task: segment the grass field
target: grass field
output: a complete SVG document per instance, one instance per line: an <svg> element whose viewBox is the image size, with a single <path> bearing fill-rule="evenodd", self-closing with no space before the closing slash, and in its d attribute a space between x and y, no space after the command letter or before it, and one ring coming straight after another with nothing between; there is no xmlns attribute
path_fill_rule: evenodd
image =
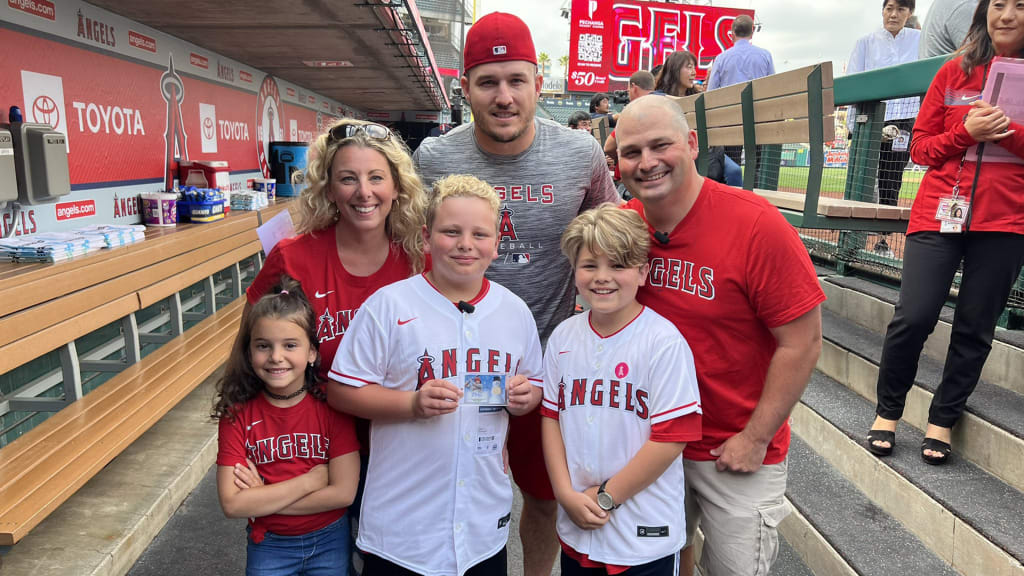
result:
<svg viewBox="0 0 1024 576"><path fill-rule="evenodd" d="M824 168L821 187L821 193L836 197L842 197L846 186L847 168ZM804 167L781 167L780 172L778 189L783 190L805 190L809 169ZM903 183L900 194L901 199L912 200L916 194L923 176L924 172L908 170L904 172Z"/></svg>

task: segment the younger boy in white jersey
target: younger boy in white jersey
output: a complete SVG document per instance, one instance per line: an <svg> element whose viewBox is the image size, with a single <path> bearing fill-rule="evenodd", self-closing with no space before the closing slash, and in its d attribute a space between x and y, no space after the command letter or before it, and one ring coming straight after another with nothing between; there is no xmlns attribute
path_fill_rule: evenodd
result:
<svg viewBox="0 0 1024 576"><path fill-rule="evenodd" d="M363 576L426 574L441 576L486 576L506 574L506 551L513 495L503 458L509 415L523 415L536 407L542 395L542 355L537 329L527 304L505 288L484 278L484 273L497 254L499 202L492 186L472 176L451 176L435 183L424 230L425 252L433 257L430 271L382 288L365 301L346 333L329 374L347 412L371 420L370 453L357 546L367 554ZM506 405L490 405L488 384L496 377L506 382Z"/></svg>
<svg viewBox="0 0 1024 576"><path fill-rule="evenodd" d="M692 355L689 346L671 322L635 301L637 290L648 274L649 233L638 214L606 204L574 218L563 235L560 246L574 267L576 288L591 309L560 324L549 339L544 359L544 395L541 406L544 455L559 508L557 528L562 547L561 568L562 576L617 574L633 576L668 576L674 574L676 554L685 542L684 482L681 455L686 442L701 439L701 411Z"/></svg>

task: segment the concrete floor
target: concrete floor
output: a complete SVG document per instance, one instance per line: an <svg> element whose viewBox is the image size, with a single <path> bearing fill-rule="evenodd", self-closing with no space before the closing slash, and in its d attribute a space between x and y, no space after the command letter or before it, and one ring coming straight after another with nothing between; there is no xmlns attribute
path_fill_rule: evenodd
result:
<svg viewBox="0 0 1024 576"><path fill-rule="evenodd" d="M226 519L221 512L217 496L215 466L213 466L168 522L128 573L128 576L195 576L201 574L243 574L245 567L245 520ZM510 537L508 547L509 575L522 574L522 551L517 537ZM512 524L510 534L518 534L518 521L522 503L520 495L516 490L514 503ZM551 575L560 575L556 565Z"/></svg>

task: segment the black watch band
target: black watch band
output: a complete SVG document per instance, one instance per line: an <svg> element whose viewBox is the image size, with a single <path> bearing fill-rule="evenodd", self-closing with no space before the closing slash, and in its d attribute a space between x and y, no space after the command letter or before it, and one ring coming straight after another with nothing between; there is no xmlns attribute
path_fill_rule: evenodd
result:
<svg viewBox="0 0 1024 576"><path fill-rule="evenodd" d="M602 509L611 510L617 509L621 505L615 502L614 498L605 489L608 480L603 481L598 489L599 503L600 507L600 496L605 495L611 501L612 505L610 509L605 508L601 505Z"/></svg>

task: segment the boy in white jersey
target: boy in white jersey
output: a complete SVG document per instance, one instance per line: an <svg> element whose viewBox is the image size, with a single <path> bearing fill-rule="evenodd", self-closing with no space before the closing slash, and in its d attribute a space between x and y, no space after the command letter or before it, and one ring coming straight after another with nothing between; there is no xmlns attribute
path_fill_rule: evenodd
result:
<svg viewBox="0 0 1024 576"><path fill-rule="evenodd" d="M648 274L649 233L640 216L607 203L574 219L562 236L561 249L573 264L577 291L590 304L590 311L564 321L553 331L544 357L544 395L541 406L544 456L559 507L557 529L562 546L561 567L563 576L610 574L627 574L631 576L674 575L676 554L685 542L684 484L681 454L686 442L701 439L701 411L692 355L686 341L669 321L635 301L637 290Z"/></svg>
<svg viewBox="0 0 1024 576"><path fill-rule="evenodd" d="M363 576L425 574L436 576L485 576L506 574L506 552L513 494L503 459L509 417L529 413L540 402L542 382L541 348L536 326L527 304L505 288L484 278L484 273L496 254L499 203L492 186L472 176L451 176L435 183L424 230L425 252L433 257L430 271L382 288L367 299L350 325L329 373L345 411L371 420L370 453L357 546L367 554ZM484 385L497 376L508 384L506 406L472 405L462 392L480 382L480 396L489 398Z"/></svg>

